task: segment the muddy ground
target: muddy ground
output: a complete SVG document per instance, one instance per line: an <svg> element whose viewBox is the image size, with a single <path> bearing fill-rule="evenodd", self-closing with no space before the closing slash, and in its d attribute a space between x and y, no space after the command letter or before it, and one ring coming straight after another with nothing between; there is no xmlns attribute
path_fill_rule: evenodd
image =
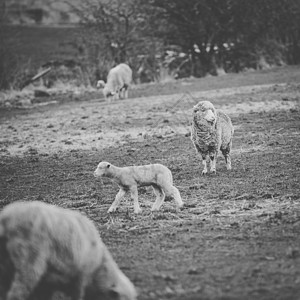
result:
<svg viewBox="0 0 300 300"><path fill-rule="evenodd" d="M238 77L212 80L215 85L221 80L223 88L187 91L187 82L176 83L177 94L137 98L107 104L96 100L68 102L19 110L2 111L0 121L0 207L17 200L38 200L81 211L94 220L100 231L103 239L121 268L139 289L140 299L300 299L300 190L299 186L300 150L300 67L291 78L285 70L282 81L276 72L276 85L272 80L272 74L265 74L262 86L248 81L246 86L240 86ZM92 173L100 160L109 161L119 166L144 164L157 162L167 165L173 172L175 184L179 189L186 206L181 212L176 211L174 202L166 202L159 213L151 214L150 209L155 199L151 189L139 188L139 199L144 212L137 216L133 214L133 204L129 198L123 201L117 213L108 216L107 211L118 190L117 186L108 180L96 180ZM189 130L191 108L197 101L205 99L212 101L218 109L222 109L231 116L235 129L232 156L233 170L228 172L222 157L218 158L216 175L201 176L201 162L190 141Z"/></svg>

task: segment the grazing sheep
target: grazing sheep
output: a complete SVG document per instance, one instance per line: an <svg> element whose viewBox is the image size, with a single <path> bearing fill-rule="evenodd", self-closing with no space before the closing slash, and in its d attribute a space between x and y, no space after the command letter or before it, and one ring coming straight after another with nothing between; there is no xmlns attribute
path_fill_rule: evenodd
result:
<svg viewBox="0 0 300 300"><path fill-rule="evenodd" d="M158 211L163 203L166 195L173 197L179 209L184 205L178 190L173 184L173 179L171 171L166 167L160 164L152 164L141 166L117 167L107 162L100 162L97 167L94 173L95 178L103 176L111 179L119 185L120 189L107 213L115 212L120 203L121 199L125 196L126 192L129 191L134 202L134 213L139 214L142 210L139 205L138 198L138 186L152 186L153 190L156 195L156 200L151 210L154 211Z"/></svg>
<svg viewBox="0 0 300 300"><path fill-rule="evenodd" d="M197 151L202 157L202 163L204 167L202 173L203 175L207 174L207 169L206 160L209 156L211 172L216 173L216 161L219 149L221 150L226 162L227 170L231 170L231 162L230 153L232 145L232 139L234 131L231 119L223 112L215 109L212 103L208 101L202 101L193 107L193 116L191 132L191 139Z"/></svg>
<svg viewBox="0 0 300 300"><path fill-rule="evenodd" d="M128 98L128 89L132 80L132 71L130 67L126 64L122 63L111 69L108 74L107 79L107 83L105 84L104 80L99 80L97 83L97 87L99 88L103 87L103 93L106 99L108 100L113 99L113 100L121 98Z"/></svg>
<svg viewBox="0 0 300 300"><path fill-rule="evenodd" d="M16 202L5 207L0 214L0 265L1 277L6 276L12 280L11 284L1 281L0 285L4 284L6 288L6 300L51 299L55 291L61 291L75 300L113 299L132 300L136 299L136 292L134 286L118 267L100 237L96 228L88 218L77 212L36 201L31 202ZM0 292L4 292L2 287Z"/></svg>

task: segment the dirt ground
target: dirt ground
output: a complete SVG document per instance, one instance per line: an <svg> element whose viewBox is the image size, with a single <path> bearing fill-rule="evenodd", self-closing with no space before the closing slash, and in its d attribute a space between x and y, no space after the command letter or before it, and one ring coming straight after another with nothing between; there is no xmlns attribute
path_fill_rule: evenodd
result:
<svg viewBox="0 0 300 300"><path fill-rule="evenodd" d="M239 80L214 78L223 82L223 88L187 91L186 86L190 83L182 82L182 92L177 83L176 94L144 97L108 103L95 100L67 102L21 110L9 110L0 114L0 207L17 200L40 200L83 212L96 223L103 239L121 268L137 287L141 299L300 299L300 190L299 186L300 170L300 67L290 79L285 71L282 81L267 82L268 73L260 86L256 83L239 86ZM96 180L93 176L93 171L101 160L109 161L119 166L158 163L165 164L172 170L175 182L186 205L182 211L177 212L173 201L166 202L159 213L149 213L155 198L150 188L139 188L139 199L144 212L137 216L133 214L133 204L129 198L123 201L117 213L108 216L107 211L118 190L117 186L108 180ZM202 166L190 140L189 127L192 106L200 100L211 100L218 109L222 109L231 116L235 129L232 157L233 171L227 172L223 157L218 158L216 175L201 176Z"/></svg>

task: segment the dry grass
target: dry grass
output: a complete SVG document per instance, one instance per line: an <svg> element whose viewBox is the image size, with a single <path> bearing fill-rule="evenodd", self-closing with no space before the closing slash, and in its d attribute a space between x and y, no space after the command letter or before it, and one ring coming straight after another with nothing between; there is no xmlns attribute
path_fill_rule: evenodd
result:
<svg viewBox="0 0 300 300"><path fill-rule="evenodd" d="M299 178L300 159L299 146L299 98L300 89L291 72L289 84L271 86L260 88L238 88L207 92L190 92L196 97L212 99L216 107L226 110L232 118L235 129L232 158L233 170L227 173L223 158L219 157L217 175L201 176L200 161L186 132L188 116L193 99L180 101L182 94L134 99L112 103L84 102L70 102L17 113L13 111L1 118L0 160L0 196L1 206L16 200L39 200L78 210L88 215L97 224L103 239L126 274L130 277L141 292L140 299L253 299L298 299L300 291L300 250L299 246L300 214L299 203L300 199ZM100 160L110 161L120 166L156 162L165 164L172 170L175 182L186 205L182 211L176 213L174 201L166 202L160 212L151 214L150 209L155 197L150 189L140 188L139 197L143 211L142 215L134 216L132 201L128 198L122 202L117 213L110 215L106 213L119 188L109 180L97 181L93 176L93 172ZM283 72L282 78L289 75Z"/></svg>

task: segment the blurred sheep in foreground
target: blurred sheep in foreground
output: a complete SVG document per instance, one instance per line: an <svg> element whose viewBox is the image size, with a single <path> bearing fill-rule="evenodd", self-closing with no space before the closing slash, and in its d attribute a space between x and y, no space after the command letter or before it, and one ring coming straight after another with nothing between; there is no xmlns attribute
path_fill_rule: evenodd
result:
<svg viewBox="0 0 300 300"><path fill-rule="evenodd" d="M74 299L79 300L83 299L88 300L105 299L136 300L136 292L134 286L119 268L101 239L95 226L88 218L77 212L36 201L33 202L16 202L5 207L0 214L0 286L0 292L4 293L7 300L45 299L51 299L55 291L60 291Z"/></svg>
<svg viewBox="0 0 300 300"><path fill-rule="evenodd" d="M231 159L230 154L232 146L232 141L234 130L231 120L224 112L216 109L210 101L202 101L193 107L193 115L191 133L191 139L197 151L202 156L202 163L204 167L202 174L203 175L207 174L207 168L206 159L210 158L210 171L216 174L216 161L219 149L225 158L227 170L231 170Z"/></svg>
<svg viewBox="0 0 300 300"><path fill-rule="evenodd" d="M111 69L108 74L106 84L103 80L99 80L97 83L97 88L102 88L103 86L103 93L105 97L106 100L117 100L121 98L126 99L124 98L128 98L128 89L131 83L132 79L132 71L130 67L126 64L122 63Z"/></svg>

